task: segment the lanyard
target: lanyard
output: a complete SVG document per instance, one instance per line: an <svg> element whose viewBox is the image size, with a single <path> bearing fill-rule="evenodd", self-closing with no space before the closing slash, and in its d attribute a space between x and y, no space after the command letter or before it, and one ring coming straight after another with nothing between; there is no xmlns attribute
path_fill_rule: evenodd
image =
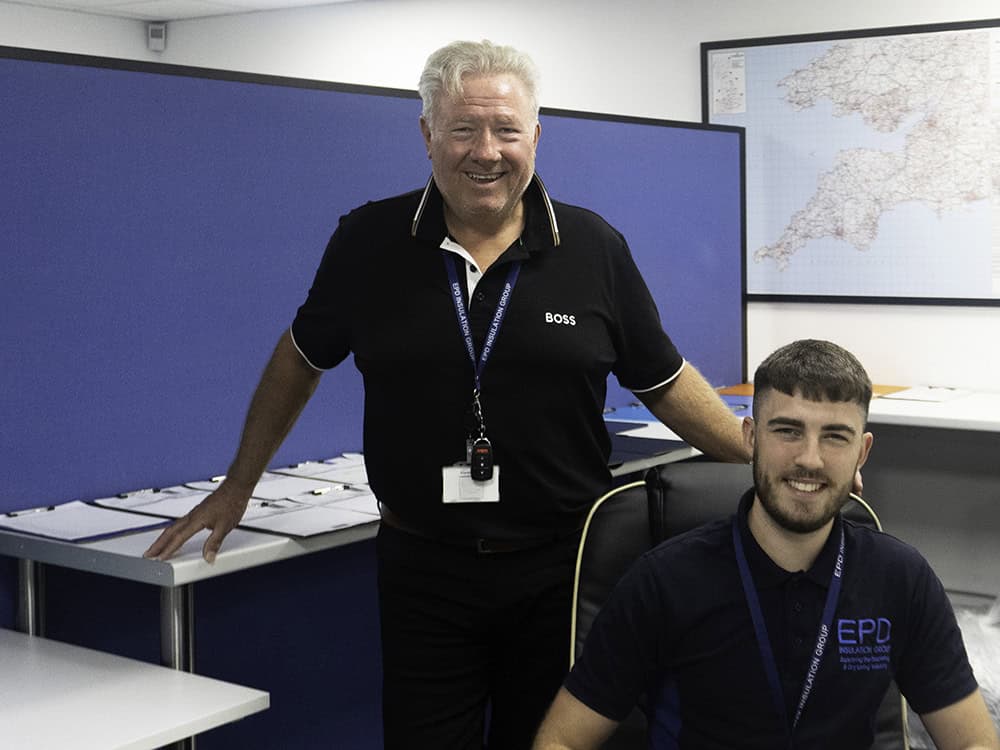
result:
<svg viewBox="0 0 1000 750"><path fill-rule="evenodd" d="M782 687L758 596L744 551L736 515L732 523L733 539L741 580L753 623L759 650L778 714L784 719L791 747L791 739L813 687L830 635L830 630L842 583L845 557L845 535L841 524L838 556L832 574L818 634L795 713L789 727Z"/></svg>
<svg viewBox="0 0 1000 750"><path fill-rule="evenodd" d="M517 280L520 268L520 261L513 262L509 272L480 355L477 359L463 293L458 278L452 254L442 250L444 262L450 283L451 294L459 324L465 344L474 368L474 400L477 404L480 391L481 377L491 352L507 309L512 292Z"/></svg>

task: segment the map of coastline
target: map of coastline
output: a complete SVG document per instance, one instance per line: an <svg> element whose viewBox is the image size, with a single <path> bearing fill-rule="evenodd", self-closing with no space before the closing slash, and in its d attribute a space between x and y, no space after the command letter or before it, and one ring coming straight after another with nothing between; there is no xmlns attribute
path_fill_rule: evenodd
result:
<svg viewBox="0 0 1000 750"><path fill-rule="evenodd" d="M747 127L748 195L748 292L753 293L851 293L863 295L1000 297L995 219L1000 213L1000 87L996 84L1000 45L995 31L985 30L860 38L813 44L749 47L734 55L730 49L713 75L715 113L711 121ZM780 48L799 46L797 57Z"/></svg>

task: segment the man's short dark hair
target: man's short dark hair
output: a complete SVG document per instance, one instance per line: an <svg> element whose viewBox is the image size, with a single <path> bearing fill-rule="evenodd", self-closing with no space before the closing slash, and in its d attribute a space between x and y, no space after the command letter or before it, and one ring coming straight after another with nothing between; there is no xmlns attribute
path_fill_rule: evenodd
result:
<svg viewBox="0 0 1000 750"><path fill-rule="evenodd" d="M855 402L860 406L866 421L872 393L872 385L869 376L857 358L845 349L829 341L806 339L793 342L780 348L768 356L757 368L754 378L754 395L760 396L773 389L790 396L798 394L811 401ZM754 400L754 417L757 418L757 398Z"/></svg>

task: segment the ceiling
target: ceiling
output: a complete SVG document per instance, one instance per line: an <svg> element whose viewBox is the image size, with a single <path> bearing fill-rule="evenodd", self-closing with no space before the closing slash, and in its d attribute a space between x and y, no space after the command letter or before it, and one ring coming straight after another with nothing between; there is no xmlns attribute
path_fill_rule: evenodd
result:
<svg viewBox="0 0 1000 750"><path fill-rule="evenodd" d="M347 2L352 0L15 0L17 4L65 10L108 16L149 21L168 21L262 11Z"/></svg>

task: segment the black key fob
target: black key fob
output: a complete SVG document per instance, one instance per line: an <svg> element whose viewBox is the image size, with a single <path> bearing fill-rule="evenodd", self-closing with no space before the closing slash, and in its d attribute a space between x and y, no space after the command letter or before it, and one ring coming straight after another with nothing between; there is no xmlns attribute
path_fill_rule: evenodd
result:
<svg viewBox="0 0 1000 750"><path fill-rule="evenodd" d="M492 479L494 466L492 448L489 439L482 437L473 442L470 461L470 472L472 480L481 481L486 481Z"/></svg>

